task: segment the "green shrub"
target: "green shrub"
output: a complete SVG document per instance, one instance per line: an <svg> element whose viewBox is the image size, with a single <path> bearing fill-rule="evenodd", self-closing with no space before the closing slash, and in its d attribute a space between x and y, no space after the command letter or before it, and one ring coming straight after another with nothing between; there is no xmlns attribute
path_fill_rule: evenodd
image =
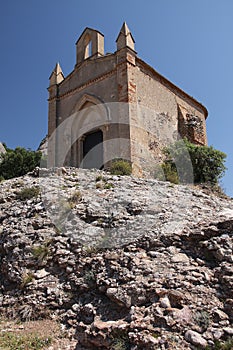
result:
<svg viewBox="0 0 233 350"><path fill-rule="evenodd" d="M130 350L131 348L129 338L127 332L124 330L114 330L111 335L110 337L112 340L112 341L110 349L113 350Z"/></svg>
<svg viewBox="0 0 233 350"><path fill-rule="evenodd" d="M84 278L84 282L89 285L91 285L95 283L96 279L94 271L90 270L86 270L83 277Z"/></svg>
<svg viewBox="0 0 233 350"><path fill-rule="evenodd" d="M104 179L102 175L98 175L95 180L97 182L102 181Z"/></svg>
<svg viewBox="0 0 233 350"><path fill-rule="evenodd" d="M111 347L111 350L124 350L128 349L128 346L125 340L123 339L116 339L113 343Z"/></svg>
<svg viewBox="0 0 233 350"><path fill-rule="evenodd" d="M162 169L165 175L166 180L172 183L177 184L179 183L179 177L176 168L175 164L171 161L167 161L162 164Z"/></svg>
<svg viewBox="0 0 233 350"><path fill-rule="evenodd" d="M224 164L226 156L223 152L215 149L211 146L200 146L193 144L186 139L176 142L172 145L164 149L164 153L166 158L162 166L166 180L170 181L174 183L179 183L178 179L184 183L194 182L195 184L206 183L213 185L217 184L219 180L224 174L226 168ZM177 169L180 173L178 175Z"/></svg>
<svg viewBox="0 0 233 350"><path fill-rule="evenodd" d="M105 189L109 189L114 188L114 184L109 182L107 182L105 183L103 188Z"/></svg>
<svg viewBox="0 0 233 350"><path fill-rule="evenodd" d="M200 328L204 331L209 327L210 323L210 317L209 313L203 310L199 311L198 310L194 316L194 320Z"/></svg>
<svg viewBox="0 0 233 350"><path fill-rule="evenodd" d="M113 159L110 169L110 173L113 175L131 175L132 171L132 166L130 162L126 160L122 159L115 159L114 161Z"/></svg>
<svg viewBox="0 0 233 350"><path fill-rule="evenodd" d="M24 148L20 147L15 148L15 150L6 147L6 153L1 155L0 170L0 174L4 179L8 179L21 176L33 170L35 167L40 165L41 156L42 156L41 152L36 151L28 150Z"/></svg>
<svg viewBox="0 0 233 350"><path fill-rule="evenodd" d="M26 187L21 190L17 192L16 191L16 195L17 199L19 199L23 201L30 199L34 197L38 197L38 196L40 192L40 188L38 187Z"/></svg>

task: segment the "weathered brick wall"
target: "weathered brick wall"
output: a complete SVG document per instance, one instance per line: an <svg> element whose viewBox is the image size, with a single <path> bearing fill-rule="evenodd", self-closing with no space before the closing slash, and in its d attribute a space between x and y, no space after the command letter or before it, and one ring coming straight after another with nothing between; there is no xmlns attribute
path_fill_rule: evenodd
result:
<svg viewBox="0 0 233 350"><path fill-rule="evenodd" d="M79 65L58 87L58 98L54 98L50 101L49 116L49 121L50 136L56 127L56 114L57 116L57 123L60 125L75 113L76 124L72 123L68 126L69 130L65 133L71 135L70 140L70 147L72 146L74 139L72 135L74 127L79 131L80 125L85 133L89 132L98 125L103 132L104 146L104 157L107 161L112 157L119 157L123 154L126 159L130 159L130 146L129 142L122 142L130 139L129 130L129 117L128 106L124 103L128 101L128 89L127 82L128 76L125 56L123 53L123 58L121 63L117 65L118 60L116 56L106 57L106 64L103 64L103 58L86 60L83 65ZM98 108L95 108L95 112L90 114L86 113L84 117L82 112L77 112L83 107L81 103L84 96L94 97L92 105L100 104L102 105L106 104L110 114L106 117L106 111L98 112ZM61 143L61 149L67 143L63 139L65 135L60 135L57 144ZM123 106L117 106L113 104L116 102L122 102ZM114 139L112 147L109 141ZM69 156L65 162L69 163Z"/></svg>
<svg viewBox="0 0 233 350"><path fill-rule="evenodd" d="M131 145L131 155L135 171L139 175L153 173L157 163L164 159L163 148L169 144L175 141L180 137L187 137L191 142L202 145L207 144L206 133L205 109L186 94L182 92L179 88L174 87L162 77L151 69L147 64L143 64L141 60L137 60L137 66L130 68L130 75L129 84L133 84L133 90L131 98L132 102L138 103L136 112L131 113L130 119L131 123L130 131Z"/></svg>
<svg viewBox="0 0 233 350"><path fill-rule="evenodd" d="M60 122L64 121L68 117L79 109L79 103L82 98L85 94L90 95L97 99L95 103L107 103L116 102L117 100L118 93L116 85L117 85L116 80L116 76L115 72L110 75L108 75L97 81L91 83L87 86L80 87L76 90L70 92L69 94L63 95L60 98L60 115L61 119Z"/></svg>
<svg viewBox="0 0 233 350"><path fill-rule="evenodd" d="M91 85L95 82L97 82L107 75L115 71L115 54L110 54L112 55L108 55L94 59L89 58L77 66L66 78L59 86L59 94L61 95L72 92L75 89L81 88L82 89Z"/></svg>
<svg viewBox="0 0 233 350"><path fill-rule="evenodd" d="M135 171L138 175L142 176L143 174L148 175L148 171L152 175L158 161L160 162L163 158L163 147L169 142L176 139L177 123L177 106L175 98L169 91L150 75L146 73L143 67L137 65L132 71L133 80L136 87L136 93L137 113L133 113L131 117L131 139L132 159Z"/></svg>

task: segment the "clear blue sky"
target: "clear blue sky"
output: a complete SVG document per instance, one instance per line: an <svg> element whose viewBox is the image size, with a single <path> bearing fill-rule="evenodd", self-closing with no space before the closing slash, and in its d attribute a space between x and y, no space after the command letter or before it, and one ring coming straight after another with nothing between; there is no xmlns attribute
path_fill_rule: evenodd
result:
<svg viewBox="0 0 233 350"><path fill-rule="evenodd" d="M0 5L0 38L1 50L0 59L1 119L0 140L12 148L19 146L36 149L47 131L47 89L49 76L57 61L59 61L65 75L73 70L75 62L75 42L85 27L91 27L99 30L105 34L105 52L114 52L116 38L123 22L126 21L136 41L136 49L140 57L169 79L205 105L209 112L207 125L209 144L227 153L227 164L228 170L223 180L223 186L229 195L233 196L232 174L233 166L233 136L232 132L233 104L233 0L123 0L114 1L106 0L62 0L1 0Z"/></svg>

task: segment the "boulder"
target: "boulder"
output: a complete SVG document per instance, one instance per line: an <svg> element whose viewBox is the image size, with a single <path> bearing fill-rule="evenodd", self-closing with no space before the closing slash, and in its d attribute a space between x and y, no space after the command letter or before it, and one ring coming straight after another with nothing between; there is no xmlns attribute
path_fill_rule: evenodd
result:
<svg viewBox="0 0 233 350"><path fill-rule="evenodd" d="M187 330L185 334L185 339L190 343L196 346L198 346L202 348L204 348L206 347L208 343L207 342L202 336L202 335L197 332L191 330Z"/></svg>

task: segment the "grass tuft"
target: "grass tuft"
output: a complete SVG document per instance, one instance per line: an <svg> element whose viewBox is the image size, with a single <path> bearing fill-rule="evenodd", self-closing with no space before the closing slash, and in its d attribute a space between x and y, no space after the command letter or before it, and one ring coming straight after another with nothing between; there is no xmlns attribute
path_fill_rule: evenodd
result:
<svg viewBox="0 0 233 350"><path fill-rule="evenodd" d="M15 334L11 332L1 332L0 337L0 349L3 350L39 350L44 348L51 344L52 340L49 336L49 338L43 338L38 336L34 334L29 334L25 335L21 334Z"/></svg>
<svg viewBox="0 0 233 350"><path fill-rule="evenodd" d="M38 196L40 192L40 191L39 187L27 187L17 192L16 193L16 198L22 201L28 200L35 197L39 197Z"/></svg>

